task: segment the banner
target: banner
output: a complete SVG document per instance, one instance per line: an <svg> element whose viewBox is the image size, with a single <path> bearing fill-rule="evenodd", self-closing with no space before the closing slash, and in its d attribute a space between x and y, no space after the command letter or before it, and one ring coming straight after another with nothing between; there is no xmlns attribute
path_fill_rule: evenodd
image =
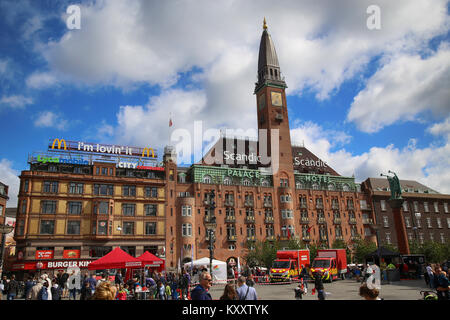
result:
<svg viewBox="0 0 450 320"><path fill-rule="evenodd" d="M80 257L80 250L64 250L63 253L63 258L66 259L79 259Z"/></svg>
<svg viewBox="0 0 450 320"><path fill-rule="evenodd" d="M54 250L36 250L35 259L38 260L42 260L53 259L54 255Z"/></svg>

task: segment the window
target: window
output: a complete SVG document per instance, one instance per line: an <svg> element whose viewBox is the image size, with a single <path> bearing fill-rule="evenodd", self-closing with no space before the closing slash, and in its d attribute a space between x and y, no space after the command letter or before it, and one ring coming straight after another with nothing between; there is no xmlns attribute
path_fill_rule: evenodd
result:
<svg viewBox="0 0 450 320"><path fill-rule="evenodd" d="M255 226L252 224L251 224L247 226L247 237L254 237L256 235L255 232Z"/></svg>
<svg viewBox="0 0 450 320"><path fill-rule="evenodd" d="M231 185L232 183L232 179L229 177L225 177L223 180L223 184L226 185Z"/></svg>
<svg viewBox="0 0 450 320"><path fill-rule="evenodd" d="M438 202L434 202L434 209L435 213L439 213Z"/></svg>
<svg viewBox="0 0 450 320"><path fill-rule="evenodd" d="M273 226L272 224L267 224L266 227L266 236L269 237L273 236L274 235L274 231Z"/></svg>
<svg viewBox="0 0 450 320"><path fill-rule="evenodd" d="M69 186L69 193L72 194L83 194L83 190L84 184L82 183L70 183Z"/></svg>
<svg viewBox="0 0 450 320"><path fill-rule="evenodd" d="M431 222L431 218L427 217L426 219L427 223L427 227L430 228L432 228Z"/></svg>
<svg viewBox="0 0 450 320"><path fill-rule="evenodd" d="M450 212L448 210L448 203L444 203L444 212L446 213Z"/></svg>
<svg viewBox="0 0 450 320"><path fill-rule="evenodd" d="M288 179L280 179L280 187L288 187Z"/></svg>
<svg viewBox="0 0 450 320"><path fill-rule="evenodd" d="M19 220L17 224L17 235L21 235L20 236L24 235L24 227L25 221L23 220Z"/></svg>
<svg viewBox="0 0 450 320"><path fill-rule="evenodd" d="M347 192L350 191L350 187L346 184L345 185L344 183L342 187L343 191Z"/></svg>
<svg viewBox="0 0 450 320"><path fill-rule="evenodd" d="M367 201L365 200L360 200L360 206L362 210L367 209ZM333 205L334 203L334 198L333 200Z"/></svg>
<svg viewBox="0 0 450 320"><path fill-rule="evenodd" d="M40 229L40 234L45 235L53 235L54 233L54 220L41 220Z"/></svg>
<svg viewBox="0 0 450 320"><path fill-rule="evenodd" d="M423 233L420 233L419 236L419 240L420 244L423 244L424 242L424 237Z"/></svg>
<svg viewBox="0 0 450 320"><path fill-rule="evenodd" d="M304 187L302 182L298 181L296 183L296 189L303 189Z"/></svg>
<svg viewBox="0 0 450 320"><path fill-rule="evenodd" d="M428 202L424 202L424 212L429 212L429 209Z"/></svg>
<svg viewBox="0 0 450 320"><path fill-rule="evenodd" d="M47 214L55 214L56 212L56 201L50 200L43 200L42 203L42 212L40 213Z"/></svg>
<svg viewBox="0 0 450 320"><path fill-rule="evenodd" d="M135 214L135 204L122 204L122 214L125 216L134 216Z"/></svg>
<svg viewBox="0 0 450 320"><path fill-rule="evenodd" d="M82 202L70 202L72 201L68 202L68 213L71 214L81 214L82 210Z"/></svg>
<svg viewBox="0 0 450 320"><path fill-rule="evenodd" d="M75 221L69 220L67 224L67 234L74 235L79 235L80 233L80 221Z"/></svg>
<svg viewBox="0 0 450 320"><path fill-rule="evenodd" d="M442 219L438 218L436 219L438 228L442 228L442 225L441 220Z"/></svg>
<svg viewBox="0 0 450 320"><path fill-rule="evenodd" d="M145 197L157 198L158 194L158 190L157 187L145 187Z"/></svg>
<svg viewBox="0 0 450 320"><path fill-rule="evenodd" d="M442 244L446 243L445 242L445 238L444 233L440 233L440 239Z"/></svg>
<svg viewBox="0 0 450 320"><path fill-rule="evenodd" d="M98 224L98 235L107 235L107 231L108 221L99 221Z"/></svg>
<svg viewBox="0 0 450 320"><path fill-rule="evenodd" d="M416 219L417 228L421 228L421 220L420 219Z"/></svg>
<svg viewBox="0 0 450 320"><path fill-rule="evenodd" d="M102 175L108 175L108 168L106 168L102 167L101 169Z"/></svg>
<svg viewBox="0 0 450 320"><path fill-rule="evenodd" d="M108 210L109 204L108 202L99 202L98 205L98 214L106 214L106 215L108 214Z"/></svg>
<svg viewBox="0 0 450 320"><path fill-rule="evenodd" d="M413 202L415 212L419 212L418 202L416 201Z"/></svg>
<svg viewBox="0 0 450 320"><path fill-rule="evenodd" d="M384 200L380 200L380 204L381 208L382 211L386 211L386 201Z"/></svg>
<svg viewBox="0 0 450 320"><path fill-rule="evenodd" d="M146 222L145 227L145 234L148 235L156 235L156 222Z"/></svg>
<svg viewBox="0 0 450 320"><path fill-rule="evenodd" d="M24 182L24 186L23 190L24 192L28 192L29 188L29 180L25 180Z"/></svg>
<svg viewBox="0 0 450 320"><path fill-rule="evenodd" d="M243 184L245 186L250 186L251 185L251 181L248 179L243 179L242 185Z"/></svg>
<svg viewBox="0 0 450 320"><path fill-rule="evenodd" d="M95 184L94 187L94 195L107 195L111 196L114 195L114 189L113 185L101 184Z"/></svg>
<svg viewBox="0 0 450 320"><path fill-rule="evenodd" d="M23 201L22 199L21 212L23 214L25 214L27 209L27 201L25 198ZM2 207L0 205L0 217L2 212Z"/></svg>
<svg viewBox="0 0 450 320"><path fill-rule="evenodd" d="M282 218L285 219L292 219L293 217L293 211L291 210L287 210L283 209L281 210L282 214Z"/></svg>
<svg viewBox="0 0 450 320"><path fill-rule="evenodd" d="M134 222L124 222L123 225L123 234L126 235L133 235L134 233Z"/></svg>
<svg viewBox="0 0 450 320"><path fill-rule="evenodd" d="M447 225L450 230L450 218L447 218Z"/></svg>
<svg viewBox="0 0 450 320"><path fill-rule="evenodd" d="M386 243L389 244L391 244L391 234L390 233L386 233L385 235L386 239Z"/></svg>
<svg viewBox="0 0 450 320"><path fill-rule="evenodd" d="M122 187L122 195L125 196L136 196L136 186L128 186L126 185Z"/></svg>
<svg viewBox="0 0 450 320"><path fill-rule="evenodd" d="M74 173L77 174L82 174L82 168L80 167L74 167Z"/></svg>
<svg viewBox="0 0 450 320"><path fill-rule="evenodd" d="M90 257L95 258L102 257L108 253L112 251L112 247L104 246L91 246L89 251Z"/></svg>
<svg viewBox="0 0 450 320"><path fill-rule="evenodd" d="M157 205L155 204L145 204L144 207L145 216L156 216L157 214Z"/></svg>
<svg viewBox="0 0 450 320"><path fill-rule="evenodd" d="M434 241L434 234L432 233L430 233L430 239L433 243Z"/></svg>
<svg viewBox="0 0 450 320"><path fill-rule="evenodd" d="M408 212L408 202L405 200L402 205L403 205L403 211Z"/></svg>
<svg viewBox="0 0 450 320"><path fill-rule="evenodd" d="M319 190L319 185L317 183L313 183L312 185L312 189L315 190Z"/></svg>
<svg viewBox="0 0 450 320"><path fill-rule="evenodd" d="M203 183L207 184L211 184L212 183L212 179L211 176L207 175L206 174L203 178Z"/></svg>
<svg viewBox="0 0 450 320"><path fill-rule="evenodd" d="M411 227L410 218L409 217L405 217L405 224L407 228L410 228Z"/></svg>
<svg viewBox="0 0 450 320"><path fill-rule="evenodd" d="M109 171L109 175L112 176L113 176L113 168L110 168Z"/></svg>
<svg viewBox="0 0 450 320"><path fill-rule="evenodd" d="M191 213L191 206L182 206L182 216L189 216L193 215Z"/></svg>
<svg viewBox="0 0 450 320"><path fill-rule="evenodd" d="M384 227L388 228L389 227L389 223L388 218L387 216L383 216L383 223Z"/></svg>
<svg viewBox="0 0 450 320"><path fill-rule="evenodd" d="M330 183L329 185L328 183L328 190L330 191L334 191L336 189L334 184Z"/></svg>
<svg viewBox="0 0 450 320"><path fill-rule="evenodd" d="M45 181L44 183L44 187L43 192L46 193L57 193L58 191L58 182L56 181Z"/></svg>
<svg viewBox="0 0 450 320"><path fill-rule="evenodd" d="M188 223L186 224L182 224L182 236L186 237L189 236L189 237L192 236L192 225Z"/></svg>
<svg viewBox="0 0 450 320"><path fill-rule="evenodd" d="M268 180L264 179L263 181L262 179L261 185L264 187L269 187L270 185Z"/></svg>

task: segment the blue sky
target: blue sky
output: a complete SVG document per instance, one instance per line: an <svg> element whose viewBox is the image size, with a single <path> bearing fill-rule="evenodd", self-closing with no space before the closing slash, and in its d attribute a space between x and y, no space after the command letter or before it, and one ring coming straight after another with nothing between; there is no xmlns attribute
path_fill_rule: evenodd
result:
<svg viewBox="0 0 450 320"><path fill-rule="evenodd" d="M0 129L3 137L0 155L0 180L11 186L9 206L15 206L19 172L28 168L26 161L29 152L45 150L49 139L59 137L69 140L141 146L152 145L162 151L168 140L169 111L174 121L173 130L184 129L192 132L194 121L203 121L203 128L256 128L256 104L253 92L257 69L257 59L263 16L267 18L270 33L275 44L282 72L288 85L287 96L292 141L301 142L341 174L347 176L354 174L358 182L393 169L401 178L416 180L443 193L450 193L450 95L449 2L443 1L379 1L381 29L369 30L367 8L373 1L317 1L317 6L301 1L204 1L156 2L135 0L124 3L120 1L14 1L2 0L0 4ZM67 6L79 4L81 16L81 30L67 29Z"/></svg>

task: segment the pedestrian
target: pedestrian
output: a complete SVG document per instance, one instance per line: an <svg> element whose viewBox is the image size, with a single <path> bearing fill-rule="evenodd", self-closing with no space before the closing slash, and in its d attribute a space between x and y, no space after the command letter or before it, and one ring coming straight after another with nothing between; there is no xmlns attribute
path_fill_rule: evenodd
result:
<svg viewBox="0 0 450 320"><path fill-rule="evenodd" d="M92 275L85 281L88 282L91 289L91 295L93 295L97 286L97 279L96 281L95 276L94 274L90 274Z"/></svg>
<svg viewBox="0 0 450 320"><path fill-rule="evenodd" d="M76 300L77 289L81 289L79 288L77 288L77 282L75 278L76 276L75 272L77 271L73 270L71 276L70 275L69 280L71 282L69 285L69 301L73 296L73 300Z"/></svg>
<svg viewBox="0 0 450 320"><path fill-rule="evenodd" d="M323 276L321 271L318 271L313 274L314 279L314 283L315 287L314 288L316 292L317 290L318 296L318 300L325 300L325 295L323 281Z"/></svg>
<svg viewBox="0 0 450 320"><path fill-rule="evenodd" d="M51 300L48 291L48 282L45 280L44 280L41 288L38 295L37 300Z"/></svg>
<svg viewBox="0 0 450 320"><path fill-rule="evenodd" d="M237 291L236 289L239 299L240 300L257 300L257 294L255 288L246 285L246 277L241 275L238 279L238 286Z"/></svg>
<svg viewBox="0 0 450 320"><path fill-rule="evenodd" d="M115 284L119 286L122 285L123 285L124 281L123 282L123 277L121 271L118 271L115 276Z"/></svg>
<svg viewBox="0 0 450 320"><path fill-rule="evenodd" d="M26 279L24 291L24 296L26 300L29 300L29 295L32 288L36 283L33 278L32 276L28 276L28 278Z"/></svg>
<svg viewBox="0 0 450 320"><path fill-rule="evenodd" d="M436 287L438 298L438 300L449 300L449 280L446 273L440 268L439 267L436 271Z"/></svg>
<svg viewBox="0 0 450 320"><path fill-rule="evenodd" d="M127 300L127 292L122 284L120 284L119 287L117 296L117 300Z"/></svg>
<svg viewBox="0 0 450 320"><path fill-rule="evenodd" d="M97 286L101 284L103 282L109 282L108 279L108 277L106 273L103 273L102 276L103 277L99 280L98 281L96 285Z"/></svg>
<svg viewBox="0 0 450 320"><path fill-rule="evenodd" d="M368 289L367 283L363 283L360 288L359 291L359 295L365 299L366 300L383 300L378 297L379 295L379 290L375 288L370 289L369 287Z"/></svg>
<svg viewBox="0 0 450 320"><path fill-rule="evenodd" d="M212 279L211 275L207 272L201 272L199 276L199 285L198 285L192 290L190 295L192 300L212 300L212 298L209 292L208 291L210 288L212 283Z"/></svg>
<svg viewBox="0 0 450 320"><path fill-rule="evenodd" d="M174 277L172 279L171 286L172 300L178 300L178 276L174 275Z"/></svg>
<svg viewBox="0 0 450 320"><path fill-rule="evenodd" d="M189 291L190 277L190 276L186 269L185 272L180 278L180 282L179 284L181 291L182 296L181 297L182 300L187 300L187 296Z"/></svg>
<svg viewBox="0 0 450 320"><path fill-rule="evenodd" d="M295 291L295 298L298 300L302 300L302 296L307 293L307 285L305 286L306 281L305 283L303 279L304 278L300 278L300 281L298 286L294 289Z"/></svg>
<svg viewBox="0 0 450 320"><path fill-rule="evenodd" d="M164 285L162 281L160 279L157 283L157 288L156 297L154 297L158 300L166 300L166 293Z"/></svg>
<svg viewBox="0 0 450 320"><path fill-rule="evenodd" d="M432 283L431 285L432 277L432 269L430 264L428 262L425 268L424 275L424 277L427 287L428 285L431 289L432 287Z"/></svg>
<svg viewBox="0 0 450 320"><path fill-rule="evenodd" d="M8 281L6 276L3 276L1 280L0 281L0 300L2 300L2 296L7 294L6 291L6 289Z"/></svg>
<svg viewBox="0 0 450 320"><path fill-rule="evenodd" d="M81 289L80 296L80 300L90 300L93 294L93 292L91 288L90 282L86 281L85 281Z"/></svg>
<svg viewBox="0 0 450 320"><path fill-rule="evenodd" d="M255 283L254 279L253 274L252 275L251 273L247 279L246 284L251 287L253 287Z"/></svg>
<svg viewBox="0 0 450 320"><path fill-rule="evenodd" d="M19 289L19 285L17 281L15 279L15 274L11 275L11 278L6 287L7 295L7 300L14 300L17 295L18 289Z"/></svg>
<svg viewBox="0 0 450 320"><path fill-rule="evenodd" d="M111 284L108 282L102 281L96 288L91 300L114 300L115 296L115 291L111 288Z"/></svg>
<svg viewBox="0 0 450 320"><path fill-rule="evenodd" d="M61 279L56 278L53 280L53 284L51 288L52 300L61 300L62 295L63 291L61 286L57 283L62 281L61 280Z"/></svg>
<svg viewBox="0 0 450 320"><path fill-rule="evenodd" d="M36 283L31 289L29 293L28 292L27 300L38 300L38 297L41 290L45 281L44 282L43 275L41 277L37 278Z"/></svg>
<svg viewBox="0 0 450 320"><path fill-rule="evenodd" d="M62 290L62 298L68 298L69 291L68 286L68 281L69 275L68 273L63 271L63 272L59 280L59 285Z"/></svg>
<svg viewBox="0 0 450 320"><path fill-rule="evenodd" d="M239 300L239 297L235 289L233 284L227 284L224 289L223 295L220 298L220 300Z"/></svg>
<svg viewBox="0 0 450 320"><path fill-rule="evenodd" d="M170 300L168 299L172 298L171 288L170 285L171 284L168 280L168 282L166 282L165 290L166 300Z"/></svg>
<svg viewBox="0 0 450 320"><path fill-rule="evenodd" d="M356 282L359 282L360 281L361 271L357 265L354 271L355 276L356 280Z"/></svg>

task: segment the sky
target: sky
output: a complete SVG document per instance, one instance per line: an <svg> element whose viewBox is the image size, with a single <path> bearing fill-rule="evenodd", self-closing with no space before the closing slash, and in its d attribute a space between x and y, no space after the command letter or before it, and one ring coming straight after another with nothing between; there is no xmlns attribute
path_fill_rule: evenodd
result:
<svg viewBox="0 0 450 320"><path fill-rule="evenodd" d="M8 207L16 207L20 171L28 169L27 156L35 151L45 151L50 138L63 138L70 140L157 148L161 157L165 145L180 143L173 136L174 131L193 133L195 123L201 123L202 129L257 129L255 87L259 47L264 16L276 49L282 73L288 86L286 90L292 143L302 144L343 176L354 176L357 182L394 170L401 179L415 180L441 193L450 193L450 5L448 1L330 0L303 1L297 0L259 1L239 0L100 1L0 0L0 131L2 138L0 153L0 181L10 186ZM179 157L179 165L187 166L195 161L194 157ZM169 130L170 116L174 124ZM74 4L80 11L72 11Z"/></svg>

